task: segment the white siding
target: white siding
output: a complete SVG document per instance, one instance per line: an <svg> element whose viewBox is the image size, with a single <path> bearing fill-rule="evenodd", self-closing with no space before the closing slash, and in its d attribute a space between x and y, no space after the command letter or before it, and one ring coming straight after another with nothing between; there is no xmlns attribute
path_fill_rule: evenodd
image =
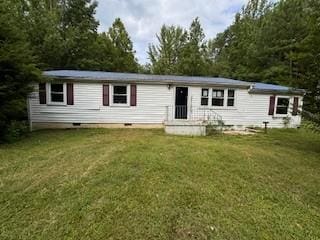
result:
<svg viewBox="0 0 320 240"><path fill-rule="evenodd" d="M222 116L223 120L226 125L243 126L251 126L262 127L264 126L263 121L269 121L269 127L283 127L283 117L268 116L270 95L266 94L249 94L247 89L235 89L235 107L212 107L218 114ZM201 96L201 91L202 87L190 87L189 90L191 94L191 100L192 106L200 106ZM290 127L296 127L300 125L301 120L301 116L291 116L292 111L293 101L294 96L290 96L289 111L288 115L291 119L290 123ZM303 104L302 103L302 97L299 97L299 105ZM209 104L210 106L211 99L209 99Z"/></svg>
<svg viewBox="0 0 320 240"><path fill-rule="evenodd" d="M102 84L96 83L74 83L74 105L58 106L39 104L39 99L37 86L35 87L35 91L31 100L32 107L31 112L32 122L52 122L75 123L161 123L165 120L166 114L166 106L171 105L172 101L173 93L166 85L137 85L137 106L132 107L128 106L102 106Z"/></svg>
<svg viewBox="0 0 320 240"><path fill-rule="evenodd" d="M166 106L173 106L175 102L174 86L169 89L167 85L153 85L137 84L137 106L133 107L125 106L102 106L102 84L96 83L74 83L74 105L62 106L39 105L38 86L35 86L35 90L30 101L31 108L30 113L32 122L57 123L137 123L141 124L145 123L156 124L163 123L166 119ZM246 126L254 126L263 127L263 121L268 121L270 127L283 127L283 118L270 116L268 114L270 95L264 94L249 94L247 89L235 89L235 107L214 108L216 112L221 115L226 125L233 125L237 127ZM189 87L189 106L195 107L200 106L201 96L201 87ZM295 127L299 125L301 120L301 116L291 116L293 100L293 96L290 96L289 115L291 119L290 127ZM299 106L302 102L302 97L299 97Z"/></svg>

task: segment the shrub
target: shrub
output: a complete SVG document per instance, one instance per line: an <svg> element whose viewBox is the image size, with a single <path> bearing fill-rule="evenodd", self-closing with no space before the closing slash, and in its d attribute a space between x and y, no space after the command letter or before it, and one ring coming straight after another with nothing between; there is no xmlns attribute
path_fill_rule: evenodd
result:
<svg viewBox="0 0 320 240"><path fill-rule="evenodd" d="M301 126L301 128L309 130L313 132L320 133L320 124L317 123L313 121L307 120L303 120Z"/></svg>
<svg viewBox="0 0 320 240"><path fill-rule="evenodd" d="M17 121L13 120L15 121L11 121L9 125L7 125L2 138L0 141L7 142L11 142L15 141L28 132L28 125L26 121Z"/></svg>
<svg viewBox="0 0 320 240"><path fill-rule="evenodd" d="M210 136L212 135L221 134L223 130L224 126L224 122L221 120L219 120L215 123L209 122L206 126L206 135Z"/></svg>

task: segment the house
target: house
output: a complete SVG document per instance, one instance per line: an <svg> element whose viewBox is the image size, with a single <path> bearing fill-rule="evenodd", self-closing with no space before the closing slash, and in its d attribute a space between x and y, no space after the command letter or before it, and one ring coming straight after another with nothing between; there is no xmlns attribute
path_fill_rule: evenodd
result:
<svg viewBox="0 0 320 240"><path fill-rule="evenodd" d="M225 128L238 129L244 129L248 127L264 127L264 121L272 128L290 127L295 128L299 126L301 121L300 113L302 109L304 90L275 85L242 81L223 78L184 76L154 75L92 71L61 70L45 71L43 75L47 77L47 82L34 85L34 91L30 96L28 103L30 125L32 129L47 128L100 127L165 127L167 132L171 133L200 135L205 134L204 129L208 124L215 125L223 124Z"/></svg>

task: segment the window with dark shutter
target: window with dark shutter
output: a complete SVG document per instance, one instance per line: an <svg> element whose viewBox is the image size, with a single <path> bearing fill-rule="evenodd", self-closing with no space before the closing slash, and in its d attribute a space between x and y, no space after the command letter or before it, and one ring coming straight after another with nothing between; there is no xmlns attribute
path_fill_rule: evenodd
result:
<svg viewBox="0 0 320 240"><path fill-rule="evenodd" d="M103 85L103 105L105 106L109 106L109 85Z"/></svg>
<svg viewBox="0 0 320 240"><path fill-rule="evenodd" d="M207 106L209 101L208 102L209 98L209 89L207 88L203 88L201 92L201 105L203 106Z"/></svg>
<svg viewBox="0 0 320 240"><path fill-rule="evenodd" d="M292 115L295 116L298 114L299 99L298 97L294 97L293 108Z"/></svg>
<svg viewBox="0 0 320 240"><path fill-rule="evenodd" d="M64 92L64 85L61 83L51 83L50 86L50 102L53 103L65 103Z"/></svg>
<svg viewBox="0 0 320 240"><path fill-rule="evenodd" d="M73 85L72 83L68 83L67 86L67 105L74 105L74 92Z"/></svg>
<svg viewBox="0 0 320 240"><path fill-rule="evenodd" d="M127 85L113 85L113 89L112 102L113 105L128 105L128 96Z"/></svg>
<svg viewBox="0 0 320 240"><path fill-rule="evenodd" d="M287 97L278 97L277 99L276 114L278 114L283 115L288 113L289 102L289 98Z"/></svg>
<svg viewBox="0 0 320 240"><path fill-rule="evenodd" d="M46 84L44 83L39 83L39 103L42 104L46 104Z"/></svg>
<svg viewBox="0 0 320 240"><path fill-rule="evenodd" d="M131 89L130 93L131 91L130 100L130 105L132 106L136 106L137 103L136 94L137 89L136 91L136 85L131 85Z"/></svg>
<svg viewBox="0 0 320 240"><path fill-rule="evenodd" d="M274 115L275 101L275 96L270 96L269 106L269 110L268 114L270 115Z"/></svg>

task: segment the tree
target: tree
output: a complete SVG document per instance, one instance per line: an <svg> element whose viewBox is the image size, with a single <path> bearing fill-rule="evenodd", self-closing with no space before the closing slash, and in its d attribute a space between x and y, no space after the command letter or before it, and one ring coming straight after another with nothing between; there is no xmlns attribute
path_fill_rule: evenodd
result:
<svg viewBox="0 0 320 240"><path fill-rule="evenodd" d="M0 4L0 77L1 81L0 90L0 141L6 140L13 135L17 135L18 131L15 127L20 121L26 118L26 102L27 96L31 90L30 83L40 80L40 72L36 67L34 58L29 46L26 41L25 37L18 24L20 16L16 5L11 2L1 2Z"/></svg>
<svg viewBox="0 0 320 240"><path fill-rule="evenodd" d="M120 18L116 18L109 30L107 34L111 42L114 47L114 52L113 61L112 65L113 71L122 72L138 72L138 65L137 61L134 56L135 52L133 49L133 44L125 27Z"/></svg>
<svg viewBox="0 0 320 240"><path fill-rule="evenodd" d="M97 1L85 0L63 0L61 6L62 10L62 21L61 32L64 45L63 48L62 64L61 64L64 68L81 69L86 68L87 57L90 56L90 46L95 40L97 36L97 28L99 23L95 18L95 13L97 5Z"/></svg>
<svg viewBox="0 0 320 240"><path fill-rule="evenodd" d="M21 14L22 15L21 19L23 22L24 27L22 28L25 32L29 43L33 51L37 55L41 69L54 68L59 68L63 65L62 60L64 56L65 46L62 36L61 25L62 27L61 18L62 14L60 5L58 1L50 0L52 1L22 0L23 6Z"/></svg>
<svg viewBox="0 0 320 240"><path fill-rule="evenodd" d="M27 34L30 44L42 63L41 67L44 69L66 68L75 69L88 69L91 67L92 59L90 59L93 42L96 42L98 22L95 18L95 10L98 4L94 1L88 0L22 0L24 4L23 10L24 28Z"/></svg>
<svg viewBox="0 0 320 240"><path fill-rule="evenodd" d="M157 35L158 42L158 46L154 45L153 44L149 45L149 49L148 54L151 61L151 71L156 74L179 74L178 64L179 58L181 54L183 48L186 43L187 37L187 32L180 27L170 26L163 25L159 35Z"/></svg>
<svg viewBox="0 0 320 240"><path fill-rule="evenodd" d="M206 62L205 58L207 49L207 44L204 39L205 39L205 35L202 28L200 23L199 18L195 18L192 22L189 29L187 41L182 50L178 65L179 72L184 75L196 76L207 75L208 71Z"/></svg>
<svg viewBox="0 0 320 240"><path fill-rule="evenodd" d="M87 69L103 71L114 71L114 64L116 56L116 52L115 48L110 39L105 32L101 33L100 33L90 47L90 52L85 61L84 59L83 62L86 61L85 65Z"/></svg>
<svg viewBox="0 0 320 240"><path fill-rule="evenodd" d="M318 80L319 78L319 58L320 54L319 15L320 9L318 1L312 0L282 0L273 5L265 0L250 0L248 4L236 15L235 22L222 33L217 35L213 43L214 47L216 48L214 58L214 68L217 75L255 81L259 81L282 84L294 87L307 89L308 93L305 99L305 108L314 112L320 111Z"/></svg>
<svg viewBox="0 0 320 240"><path fill-rule="evenodd" d="M257 54L260 50L257 44L261 36L264 16L270 9L270 4L265 0L250 0L246 6L244 6L240 12L236 14L234 23L230 26L222 33L218 34L213 44L217 48L215 58L215 66L214 64L215 71L219 71L218 75L222 75L226 77L238 78L248 80L256 81L259 74L256 67L260 64L260 58Z"/></svg>
<svg viewBox="0 0 320 240"><path fill-rule="evenodd" d="M198 76L211 74L212 58L209 46L205 40L205 36L198 17L192 21L192 22L188 32L180 27L170 26L162 26L160 33L157 37L159 43L156 45L150 44L148 54L151 62L151 72L158 74L168 74L191 75L198 75Z"/></svg>

